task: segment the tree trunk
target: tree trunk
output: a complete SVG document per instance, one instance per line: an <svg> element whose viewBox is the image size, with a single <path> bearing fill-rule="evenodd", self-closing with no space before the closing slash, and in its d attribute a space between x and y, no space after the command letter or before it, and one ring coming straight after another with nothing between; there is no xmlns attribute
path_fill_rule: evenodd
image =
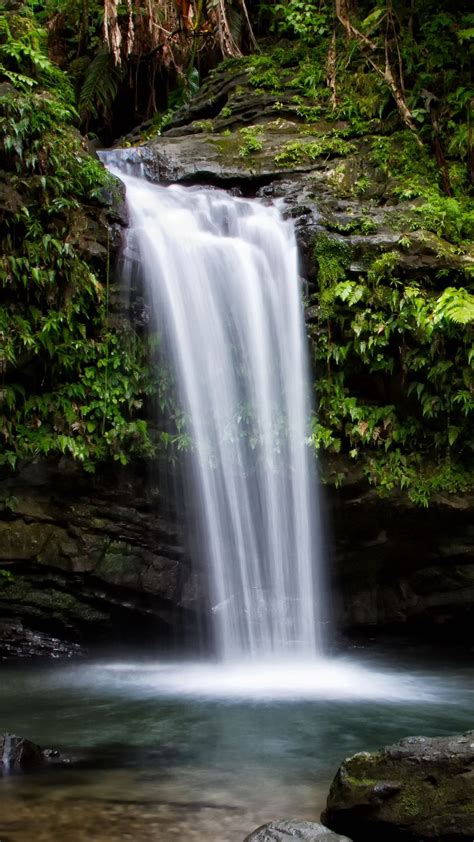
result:
<svg viewBox="0 0 474 842"><path fill-rule="evenodd" d="M389 60L387 39L385 39L385 67L379 64L375 57L379 50L378 45L357 29L350 21L349 0L335 0L335 9L337 18L343 26L349 38L354 39L374 70L378 73L388 86L393 97L403 124L414 133L420 146L424 146L418 134L417 128L400 85L394 74Z"/></svg>
<svg viewBox="0 0 474 842"><path fill-rule="evenodd" d="M331 96L330 98L332 109L335 110L337 105L337 86L336 63L336 27L334 26L331 40L327 56L326 66L327 84L331 92Z"/></svg>

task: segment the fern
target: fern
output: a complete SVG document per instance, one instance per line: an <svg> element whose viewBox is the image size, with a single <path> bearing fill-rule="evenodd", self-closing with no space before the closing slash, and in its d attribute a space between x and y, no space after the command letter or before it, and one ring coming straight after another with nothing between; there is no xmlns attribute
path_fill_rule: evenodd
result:
<svg viewBox="0 0 474 842"><path fill-rule="evenodd" d="M445 318L461 325L466 325L474 322L474 296L464 288L459 288L447 287L438 300L435 310L435 316L439 319Z"/></svg>
<svg viewBox="0 0 474 842"><path fill-rule="evenodd" d="M88 67L79 97L79 111L82 119L86 121L91 117L97 117L99 113L106 114L110 109L116 97L121 79L121 69L116 66L110 53L106 49L101 49L96 54Z"/></svg>

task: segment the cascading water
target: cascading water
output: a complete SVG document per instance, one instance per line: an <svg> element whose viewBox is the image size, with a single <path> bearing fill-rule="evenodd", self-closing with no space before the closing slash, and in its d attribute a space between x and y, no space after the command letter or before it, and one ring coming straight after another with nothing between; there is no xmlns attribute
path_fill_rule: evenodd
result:
<svg viewBox="0 0 474 842"><path fill-rule="evenodd" d="M320 549L318 499L312 461L306 441L309 416L309 385L296 242L292 223L283 219L277 208L237 198L218 190L158 186L116 168L117 158L107 161L125 184L130 218L128 250L138 254L156 325L163 335L172 360L193 443L191 493L197 503L204 552L210 573L210 601L215 644L222 659L313 657L321 651L320 614Z"/></svg>

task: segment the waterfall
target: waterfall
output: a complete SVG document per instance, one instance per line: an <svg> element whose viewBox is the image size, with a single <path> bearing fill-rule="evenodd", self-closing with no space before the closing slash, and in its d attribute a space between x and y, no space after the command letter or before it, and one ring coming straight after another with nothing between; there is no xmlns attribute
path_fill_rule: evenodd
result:
<svg viewBox="0 0 474 842"><path fill-rule="evenodd" d="M192 441L190 492L197 508L204 560L209 574L209 604L216 649L222 660L297 656L312 657L321 652L320 613L320 539L318 497L313 461L307 444L310 388L296 242L292 221L284 220L278 209L255 200L245 200L216 189L159 186L114 167L118 159L112 155L111 168L125 183L130 222L126 252L137 254L156 329L162 334L172 363Z"/></svg>

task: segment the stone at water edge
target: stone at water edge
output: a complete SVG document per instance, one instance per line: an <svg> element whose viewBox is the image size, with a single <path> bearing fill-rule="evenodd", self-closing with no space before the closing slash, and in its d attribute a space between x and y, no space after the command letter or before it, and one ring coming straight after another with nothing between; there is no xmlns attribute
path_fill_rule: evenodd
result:
<svg viewBox="0 0 474 842"><path fill-rule="evenodd" d="M4 734L0 736L0 772L19 771L17 770L35 768L40 766L44 763L46 759L42 749L37 745L30 741L22 737L11 734Z"/></svg>
<svg viewBox="0 0 474 842"><path fill-rule="evenodd" d="M339 833L350 833L354 839L368 842L417 840L445 842L471 842L474 838L474 730L461 735L437 738L411 737L373 753L363 752L345 760L340 767L332 784L322 821Z"/></svg>
<svg viewBox="0 0 474 842"><path fill-rule="evenodd" d="M338 834L330 830L322 824L308 821L280 821L266 824L257 829L245 838L244 842L290 842L291 839L295 842L352 842L349 838Z"/></svg>
<svg viewBox="0 0 474 842"><path fill-rule="evenodd" d="M77 762L81 758L66 756L54 749L44 749L26 738L17 735L5 733L0 735L0 775L12 772L29 771L40 768L45 764L52 765L67 765L73 762Z"/></svg>

